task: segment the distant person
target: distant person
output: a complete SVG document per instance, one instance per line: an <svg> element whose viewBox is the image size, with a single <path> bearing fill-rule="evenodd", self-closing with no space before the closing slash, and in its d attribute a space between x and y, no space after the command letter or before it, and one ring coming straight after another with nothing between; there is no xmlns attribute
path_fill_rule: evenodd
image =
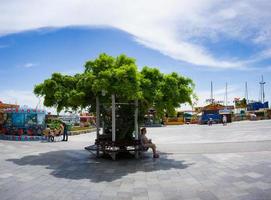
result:
<svg viewBox="0 0 271 200"><path fill-rule="evenodd" d="M208 123L209 126L212 126L213 122L213 119L211 118L209 118Z"/></svg>
<svg viewBox="0 0 271 200"><path fill-rule="evenodd" d="M150 138L149 140L146 136L146 132L147 134L146 128L142 128L141 131L141 140L143 147L151 148L153 152L153 158L159 158L159 155L156 150L156 145L153 143L152 142Z"/></svg>
<svg viewBox="0 0 271 200"><path fill-rule="evenodd" d="M63 140L61 141L68 141L68 135L67 124L64 122L62 122L61 125L61 127L63 131Z"/></svg>
<svg viewBox="0 0 271 200"><path fill-rule="evenodd" d="M161 125L164 125L164 121L165 120L161 119Z"/></svg>
<svg viewBox="0 0 271 200"><path fill-rule="evenodd" d="M91 119L90 121L90 125L95 126L93 127L97 127L96 120L95 119Z"/></svg>
<svg viewBox="0 0 271 200"><path fill-rule="evenodd" d="M50 125L46 125L46 127L44 131L44 136L45 134L48 138L49 141L51 136L52 136L52 132L49 126Z"/></svg>
<svg viewBox="0 0 271 200"><path fill-rule="evenodd" d="M224 126L227 125L227 119L226 115L223 115L222 121Z"/></svg>
<svg viewBox="0 0 271 200"><path fill-rule="evenodd" d="M257 115L253 113L251 114L250 115L250 119L253 120L257 120Z"/></svg>

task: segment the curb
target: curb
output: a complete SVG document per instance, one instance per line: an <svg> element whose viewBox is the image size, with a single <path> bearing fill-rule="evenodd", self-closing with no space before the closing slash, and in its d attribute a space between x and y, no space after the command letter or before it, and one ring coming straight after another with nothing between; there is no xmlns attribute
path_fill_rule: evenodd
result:
<svg viewBox="0 0 271 200"><path fill-rule="evenodd" d="M69 135L71 136L75 135L84 134L96 131L96 128L92 128L92 129L81 130L77 131L69 131Z"/></svg>
<svg viewBox="0 0 271 200"><path fill-rule="evenodd" d="M0 140L4 140L17 141L42 141L47 140L47 137L45 136L30 136L24 135L20 136L10 135L0 135Z"/></svg>

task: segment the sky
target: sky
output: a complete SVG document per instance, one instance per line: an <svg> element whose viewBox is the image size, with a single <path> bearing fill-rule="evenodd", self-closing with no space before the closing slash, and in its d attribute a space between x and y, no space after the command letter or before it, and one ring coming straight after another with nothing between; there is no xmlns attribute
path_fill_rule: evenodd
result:
<svg viewBox="0 0 271 200"><path fill-rule="evenodd" d="M214 99L223 101L225 97L225 84L228 83L228 96L229 104L237 97L245 97L245 82L247 82L249 99L254 100L259 100L259 82L263 74L265 82L266 99L271 101L271 11L271 1L267 0L252 1L252 0L227 1L217 0L171 0L167 1L161 0L138 1L126 0L56 0L52 1L44 0L1 0L0 7L0 101L35 107L42 104L42 99L37 98L33 93L34 86L50 76L54 72L59 72L71 75L83 71L85 61L96 58L102 52L115 56L123 53L136 59L140 69L144 66L157 67L164 73L177 72L192 79L196 86L195 91L199 98L198 107L206 104L205 100L210 98L210 81L214 82ZM189 109L188 105L183 105L183 109Z"/></svg>

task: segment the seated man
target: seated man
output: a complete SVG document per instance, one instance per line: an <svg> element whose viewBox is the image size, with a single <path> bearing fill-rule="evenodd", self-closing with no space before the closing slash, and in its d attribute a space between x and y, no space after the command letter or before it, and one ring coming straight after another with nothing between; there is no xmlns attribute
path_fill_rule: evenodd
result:
<svg viewBox="0 0 271 200"><path fill-rule="evenodd" d="M151 142L151 140L146 137L146 132L147 134L146 128L142 128L141 131L141 141L143 146L146 147L151 148L153 152L153 157L155 158L159 158L159 154L157 154L156 149L156 145Z"/></svg>

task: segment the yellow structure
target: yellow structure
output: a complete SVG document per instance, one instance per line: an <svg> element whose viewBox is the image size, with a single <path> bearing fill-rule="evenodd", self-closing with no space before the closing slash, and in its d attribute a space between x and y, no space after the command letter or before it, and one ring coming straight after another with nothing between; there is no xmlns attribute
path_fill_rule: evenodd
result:
<svg viewBox="0 0 271 200"><path fill-rule="evenodd" d="M183 125L184 123L183 117L167 117L169 118L164 118L164 119L163 122L164 120L164 125Z"/></svg>

